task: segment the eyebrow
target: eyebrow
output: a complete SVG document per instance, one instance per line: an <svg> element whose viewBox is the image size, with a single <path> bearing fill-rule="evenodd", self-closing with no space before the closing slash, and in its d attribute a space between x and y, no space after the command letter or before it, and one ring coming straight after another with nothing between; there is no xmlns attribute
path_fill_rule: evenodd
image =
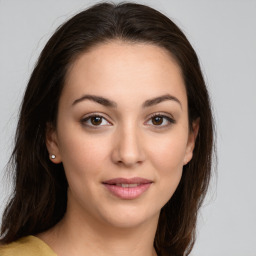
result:
<svg viewBox="0 0 256 256"><path fill-rule="evenodd" d="M100 96L90 95L83 95L82 97L75 100L72 104L73 105L74 105L85 100L88 100L93 101L102 105L108 107L116 108L117 106L117 104L115 102Z"/></svg>
<svg viewBox="0 0 256 256"><path fill-rule="evenodd" d="M180 101L176 97L169 94L166 94L164 95L150 99L145 101L142 106L143 106L143 108L152 106L160 103L164 101L169 100L177 102L180 106L182 109L182 105Z"/></svg>
<svg viewBox="0 0 256 256"><path fill-rule="evenodd" d="M87 94L75 100L72 104L72 106L76 105L76 104L85 100L88 100L93 101L107 107L116 108L117 108L117 103L106 98L99 96L93 95L89 95ZM161 102L169 100L177 102L180 106L182 109L182 105L180 101L176 97L169 94L164 94L166 95L159 96L145 101L142 106L143 108L150 107L157 104L161 103Z"/></svg>

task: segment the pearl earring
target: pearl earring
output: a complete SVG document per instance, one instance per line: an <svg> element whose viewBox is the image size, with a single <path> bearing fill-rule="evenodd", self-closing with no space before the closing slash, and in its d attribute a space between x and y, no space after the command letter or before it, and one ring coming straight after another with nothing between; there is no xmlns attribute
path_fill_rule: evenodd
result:
<svg viewBox="0 0 256 256"><path fill-rule="evenodd" d="M55 159L56 157L53 153L50 157L51 159Z"/></svg>

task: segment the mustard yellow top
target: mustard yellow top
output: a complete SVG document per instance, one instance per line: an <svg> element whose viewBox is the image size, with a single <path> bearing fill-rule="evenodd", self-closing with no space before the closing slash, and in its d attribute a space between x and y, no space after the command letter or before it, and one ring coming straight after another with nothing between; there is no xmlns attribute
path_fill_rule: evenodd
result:
<svg viewBox="0 0 256 256"><path fill-rule="evenodd" d="M57 256L57 254L53 252L51 248L45 243L40 239L34 236L26 236L16 241L6 245L0 245L0 256Z"/></svg>

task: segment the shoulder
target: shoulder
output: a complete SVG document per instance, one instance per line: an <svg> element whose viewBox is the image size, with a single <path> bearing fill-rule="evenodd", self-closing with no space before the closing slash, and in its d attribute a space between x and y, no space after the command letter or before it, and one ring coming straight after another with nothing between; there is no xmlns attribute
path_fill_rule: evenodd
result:
<svg viewBox="0 0 256 256"><path fill-rule="evenodd" d="M23 256L57 256L51 249L48 245L38 238L34 236L27 236L9 244L4 245L0 245L0 256L18 256L16 255Z"/></svg>

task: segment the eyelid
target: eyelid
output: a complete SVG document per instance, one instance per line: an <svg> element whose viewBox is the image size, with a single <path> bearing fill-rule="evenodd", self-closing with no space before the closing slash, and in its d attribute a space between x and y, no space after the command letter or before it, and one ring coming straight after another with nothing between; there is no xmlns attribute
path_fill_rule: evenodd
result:
<svg viewBox="0 0 256 256"><path fill-rule="evenodd" d="M93 112L86 115L82 118L80 122L84 125L89 127L92 128L97 129L101 127L113 125L102 113ZM176 121L171 114L163 112L157 112L152 114L147 118L147 119L146 123L153 118L157 116L161 117L165 119L169 122L167 125L152 125L153 127L158 129L165 128L171 125L176 123ZM90 125L84 123L89 120L91 120L89 119L93 117L100 117L108 122L108 125Z"/></svg>
<svg viewBox="0 0 256 256"><path fill-rule="evenodd" d="M168 117L174 121L174 117L169 113L163 112L156 112L151 114L150 113L149 118L151 118L155 116L159 116Z"/></svg>
<svg viewBox="0 0 256 256"><path fill-rule="evenodd" d="M168 113L162 112L156 112L158 113L154 113L149 116L146 122L147 122L153 118L157 116L159 116L166 119L168 120L166 121L170 122L166 125L152 125L153 127L158 129L165 128L171 125L176 123L176 121L172 115Z"/></svg>
<svg viewBox="0 0 256 256"><path fill-rule="evenodd" d="M95 112L91 113L90 113L82 117L81 121L80 122L84 125L91 128L97 129L101 127L113 125L102 113L98 113ZM89 120L91 120L89 119L93 117L100 117L110 124L106 125L90 125L84 123Z"/></svg>

